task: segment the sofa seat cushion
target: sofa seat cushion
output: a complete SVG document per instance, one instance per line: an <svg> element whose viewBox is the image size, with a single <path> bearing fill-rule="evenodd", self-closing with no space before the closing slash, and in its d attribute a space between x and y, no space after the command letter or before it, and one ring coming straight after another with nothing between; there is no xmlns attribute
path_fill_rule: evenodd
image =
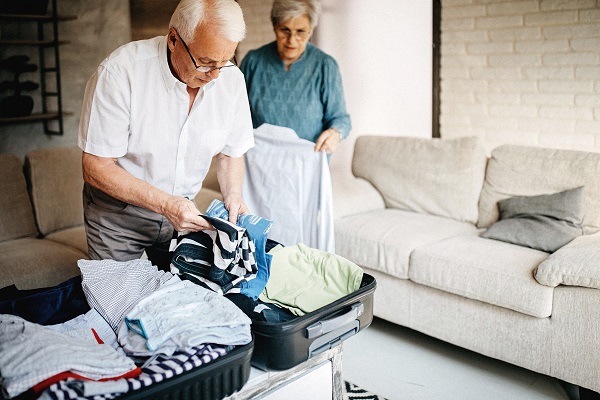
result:
<svg viewBox="0 0 600 400"><path fill-rule="evenodd" d="M395 209L383 209L336 219L335 223L336 253L356 263L361 266L383 272L402 279L408 279L408 263L410 254L416 247L467 232L477 233L475 226L471 224L437 216Z"/></svg>
<svg viewBox="0 0 600 400"><path fill-rule="evenodd" d="M17 288L22 290L53 286L80 274L76 261L88 256L72 247L67 246L46 239L30 238L24 238L0 243L0 253L2 257L0 263L0 288L15 284Z"/></svg>
<svg viewBox="0 0 600 400"><path fill-rule="evenodd" d="M470 233L444 239L437 242L421 245L413 251L410 258L409 277L411 281L440 290L505 308L535 317L544 318L551 316L552 309L553 289L547 286L541 285L534 279L533 272L540 263L547 259L548 253L529 248L480 237L477 233Z"/></svg>
<svg viewBox="0 0 600 400"><path fill-rule="evenodd" d="M84 225L70 228L60 230L47 235L45 239L49 240L69 246L74 248L82 252L87 259L88 251L87 239Z"/></svg>

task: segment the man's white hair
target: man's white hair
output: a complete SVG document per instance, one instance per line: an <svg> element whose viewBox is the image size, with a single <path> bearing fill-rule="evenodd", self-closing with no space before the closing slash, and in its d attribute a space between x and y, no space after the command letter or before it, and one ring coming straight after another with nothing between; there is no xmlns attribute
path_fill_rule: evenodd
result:
<svg viewBox="0 0 600 400"><path fill-rule="evenodd" d="M211 28L216 29L215 34L233 42L240 42L246 37L246 27L243 16L242 9L236 1L232 0L181 0L174 12L169 23L169 27L175 28L185 42L189 43L193 42L195 30L199 26L204 23L210 24Z"/></svg>

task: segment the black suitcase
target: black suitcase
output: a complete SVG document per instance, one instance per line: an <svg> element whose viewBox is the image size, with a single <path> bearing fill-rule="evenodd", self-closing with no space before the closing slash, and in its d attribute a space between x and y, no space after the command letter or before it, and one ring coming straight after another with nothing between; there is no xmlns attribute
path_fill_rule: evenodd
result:
<svg viewBox="0 0 600 400"><path fill-rule="evenodd" d="M254 338L254 349L251 361L253 366L263 370L285 370L293 367L324 351L332 348L371 324L373 317L373 296L376 286L376 281L374 276L364 273L360 288L356 291L328 305L305 315L286 322L272 322L252 321L252 330Z"/></svg>
<svg viewBox="0 0 600 400"><path fill-rule="evenodd" d="M253 342L242 346L238 346L225 355L207 364L139 390L133 391L118 397L119 399L134 400L148 399L159 400L186 400L191 399L214 400L220 400L240 390L248 381L251 369L251 357L253 350Z"/></svg>

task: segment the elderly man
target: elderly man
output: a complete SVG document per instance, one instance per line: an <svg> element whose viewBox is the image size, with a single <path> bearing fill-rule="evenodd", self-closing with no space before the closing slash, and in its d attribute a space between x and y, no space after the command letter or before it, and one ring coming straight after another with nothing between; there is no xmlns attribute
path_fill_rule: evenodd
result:
<svg viewBox="0 0 600 400"><path fill-rule="evenodd" d="M196 231L212 227L201 217L192 200L200 190L212 159L216 155L218 181L232 222L236 222L239 214L248 212L241 195L243 176L243 154L254 145L250 113L243 74L231 61L237 45L245 36L245 25L240 7L234 0L182 0L172 16L168 35L130 43L119 48L102 62L87 84L80 123L78 145L83 150L84 200L85 221L90 258L124 261L139 258L145 250L152 263L162 268L169 267L168 247L174 231Z"/></svg>

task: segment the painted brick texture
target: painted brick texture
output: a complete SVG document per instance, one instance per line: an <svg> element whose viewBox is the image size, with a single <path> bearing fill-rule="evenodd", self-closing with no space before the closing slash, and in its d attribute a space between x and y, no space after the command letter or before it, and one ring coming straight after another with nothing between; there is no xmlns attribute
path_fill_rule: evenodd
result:
<svg viewBox="0 0 600 400"><path fill-rule="evenodd" d="M480 136L489 150L501 144L506 143L600 151L600 0L442 0L441 91L441 137Z"/></svg>

